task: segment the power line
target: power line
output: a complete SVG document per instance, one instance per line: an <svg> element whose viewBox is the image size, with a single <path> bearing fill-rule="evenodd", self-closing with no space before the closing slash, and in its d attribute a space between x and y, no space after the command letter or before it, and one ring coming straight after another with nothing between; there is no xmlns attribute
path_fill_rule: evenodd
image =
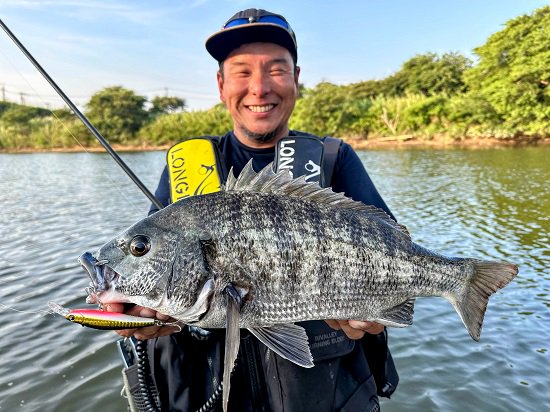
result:
<svg viewBox="0 0 550 412"><path fill-rule="evenodd" d="M128 89L133 91L137 94L143 94L147 95L151 94L155 94L159 96L173 95L180 97L181 94L186 95L191 95L197 97L205 97L210 98L218 96L214 93L209 93L193 90L186 89L182 89L175 87L163 87L154 89L140 90ZM18 94L22 92L29 94L28 88L22 88L16 85L7 85L8 89L6 89L6 93ZM40 97L47 98L60 98L55 94L40 94ZM78 98L91 98L92 95L75 95L71 97ZM6 83L2 85L6 88Z"/></svg>
<svg viewBox="0 0 550 412"><path fill-rule="evenodd" d="M54 108L60 108L65 106L57 94L39 93L35 90L30 90L27 88L12 84L0 83L0 95L3 101L8 101L21 104L31 104L39 107ZM169 87L165 87L138 91L131 89L135 94L144 96L149 100L158 96L171 96L180 98L187 101L190 99L201 100L216 99L218 95L211 93L205 93L198 91L186 90L175 87ZM81 107L85 106L90 100L95 93L90 95L79 95L71 96L74 101Z"/></svg>

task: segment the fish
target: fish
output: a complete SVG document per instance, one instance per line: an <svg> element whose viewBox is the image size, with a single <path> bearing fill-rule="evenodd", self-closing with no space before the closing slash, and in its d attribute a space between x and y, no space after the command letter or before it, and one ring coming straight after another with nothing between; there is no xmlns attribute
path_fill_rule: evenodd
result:
<svg viewBox="0 0 550 412"><path fill-rule="evenodd" d="M330 319L374 321L390 327L405 327L412 324L416 297L443 297L451 303L472 338L479 341L484 317L490 296L511 282L518 272L518 267L512 263L487 261L473 258L447 257L416 244L406 229L378 208L358 202L313 183L306 182L304 177L293 179L287 171L274 173L271 164L256 173L249 162L237 178L232 173L220 192L184 198L137 222L93 253L85 252L79 259L91 280L87 299L89 303L129 302L156 310L187 324L203 328L226 328L226 348L224 362L224 411L229 397L229 376L237 355L241 327L248 330L275 353L303 367L314 366L305 330L294 322Z"/></svg>

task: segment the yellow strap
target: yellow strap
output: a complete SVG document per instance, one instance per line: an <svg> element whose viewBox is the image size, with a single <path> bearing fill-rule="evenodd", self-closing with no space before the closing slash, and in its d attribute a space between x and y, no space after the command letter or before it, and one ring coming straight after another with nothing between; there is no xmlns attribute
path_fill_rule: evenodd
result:
<svg viewBox="0 0 550 412"><path fill-rule="evenodd" d="M217 192L220 190L221 184L215 152L214 144L211 140L204 138L193 138L181 142L168 149L167 158L171 197L172 202L191 196Z"/></svg>

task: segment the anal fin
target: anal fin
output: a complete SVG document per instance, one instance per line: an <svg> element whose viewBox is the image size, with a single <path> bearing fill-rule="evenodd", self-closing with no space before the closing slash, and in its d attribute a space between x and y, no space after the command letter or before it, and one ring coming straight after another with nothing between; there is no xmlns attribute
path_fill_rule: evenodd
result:
<svg viewBox="0 0 550 412"><path fill-rule="evenodd" d="M307 335L303 327L292 324L279 324L267 327L247 328L251 333L270 349L282 357L302 367L309 368L314 366L313 359L309 346Z"/></svg>
<svg viewBox="0 0 550 412"><path fill-rule="evenodd" d="M393 307L386 309L382 311L379 317L375 321L382 324L386 326L397 327L404 327L409 326L413 323L413 319L415 298L410 298L402 303Z"/></svg>

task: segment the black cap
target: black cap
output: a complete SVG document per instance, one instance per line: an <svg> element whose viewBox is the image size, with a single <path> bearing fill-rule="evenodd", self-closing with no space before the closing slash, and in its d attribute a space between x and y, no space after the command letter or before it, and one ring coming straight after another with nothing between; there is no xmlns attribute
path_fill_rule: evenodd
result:
<svg viewBox="0 0 550 412"><path fill-rule="evenodd" d="M221 30L210 36L206 41L206 50L219 62L224 61L231 52L244 44L258 42L275 43L289 50L294 60L297 61L297 45L295 35L287 21L283 16L261 9L248 9L237 13L228 20L224 25Z"/></svg>

